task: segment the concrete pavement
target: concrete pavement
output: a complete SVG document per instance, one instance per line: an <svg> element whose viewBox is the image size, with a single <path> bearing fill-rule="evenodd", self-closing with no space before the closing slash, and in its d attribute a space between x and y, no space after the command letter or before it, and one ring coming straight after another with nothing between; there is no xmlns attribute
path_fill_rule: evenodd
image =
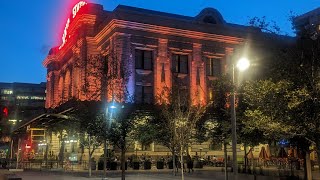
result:
<svg viewBox="0 0 320 180"><path fill-rule="evenodd" d="M103 171L93 171L93 177L89 179L87 171L72 171L68 172L58 171L42 171L33 171L15 172L19 176L24 180L83 180L87 179L97 180L101 180L103 176ZM126 179L129 180L176 180L181 179L181 171L174 177L172 170L167 169L161 170L153 169L151 170L130 170L126 171ZM195 169L194 173L185 173L185 180L199 180L201 179L206 180L224 180L224 172L221 171L221 168L214 168L210 167L210 168L199 169ZM275 168L274 171L270 171L267 175L269 176L257 176L245 174L239 174L238 180L281 180L285 178L280 178L275 176L275 172L278 172ZM121 173L118 169L118 171L107 171L108 180L121 180ZM319 171L313 171L315 179L319 179ZM232 180L232 173L229 172L229 180Z"/></svg>

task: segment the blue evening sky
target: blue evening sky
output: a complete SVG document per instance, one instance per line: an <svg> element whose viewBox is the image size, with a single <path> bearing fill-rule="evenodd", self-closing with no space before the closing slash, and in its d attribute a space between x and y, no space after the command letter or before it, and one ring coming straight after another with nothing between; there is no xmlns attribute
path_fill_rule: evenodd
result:
<svg viewBox="0 0 320 180"><path fill-rule="evenodd" d="M41 65L50 48L61 43L61 34L65 24L66 18L71 12L71 7L80 0L34 0L30 1L14 0L2 0L0 6L0 58L1 62L0 75L0 82L18 82L39 83L46 80L46 69ZM287 19L290 11L301 14L314 9L320 6L320 0L223 0L133 0L89 0L92 2L102 4L106 10L112 10L119 4L144 8L159 11L190 16L196 16L204 7L212 7L217 9L222 15L227 22L239 24L247 24L249 17L259 17L266 16L268 20L275 20L283 31L292 34L290 24Z"/></svg>

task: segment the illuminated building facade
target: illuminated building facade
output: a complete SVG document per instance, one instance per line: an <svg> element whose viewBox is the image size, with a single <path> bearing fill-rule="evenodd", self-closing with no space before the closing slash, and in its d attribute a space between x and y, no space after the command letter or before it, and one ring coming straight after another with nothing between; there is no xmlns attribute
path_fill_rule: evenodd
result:
<svg viewBox="0 0 320 180"><path fill-rule="evenodd" d="M268 54L263 52L264 47L272 48L272 40L268 40L267 36L257 28L227 23L216 9L206 8L194 17L190 17L119 5L112 11L105 11L101 5L88 3L80 1L72 10L64 28L61 44L51 49L43 64L47 69L47 85L46 108L56 108L72 99L86 100L129 101L136 103L154 103L157 96L161 94L165 88L170 88L178 81L180 86L187 91L193 104L205 104L213 99L212 81L218 78L227 71L228 65L242 54L240 50L246 49L247 45L251 47L250 55L257 61L267 58ZM107 74L111 72L121 73L118 67L124 65L130 73L124 82L114 81L106 85L105 81L109 81L103 73ZM124 96L124 90L118 85L122 83L126 84L128 94ZM161 146L154 146L149 150L156 151L162 151ZM209 147L205 150L195 145L194 152L203 150L207 152ZM109 58L113 58L118 61L112 64ZM104 69L101 75L99 69Z"/></svg>
<svg viewBox="0 0 320 180"><path fill-rule="evenodd" d="M100 100L101 96L94 96L95 91L108 91L108 87L102 87L102 77L90 76L90 72L94 72L97 68L91 64L103 65L102 61L113 53L119 61L126 61L131 73L127 81L128 92L133 97L135 102L153 103L155 97L162 91L163 87L172 87L172 78L177 77L190 92L190 98L196 102L204 104L212 98L212 89L207 88L211 81L226 71L227 63L233 56L234 49L243 47L246 42L255 43L262 34L260 30L256 28L227 23L217 10L210 8L204 9L196 17L189 17L124 6L119 6L112 11L105 11L101 5L80 2L79 8L75 8L67 21L62 38L62 44L57 47L51 49L43 64L48 69L47 78L47 92L46 108L54 108L73 98L83 100L89 100L93 98ZM111 95L107 93L106 99L110 101ZM88 87L84 92L84 86Z"/></svg>

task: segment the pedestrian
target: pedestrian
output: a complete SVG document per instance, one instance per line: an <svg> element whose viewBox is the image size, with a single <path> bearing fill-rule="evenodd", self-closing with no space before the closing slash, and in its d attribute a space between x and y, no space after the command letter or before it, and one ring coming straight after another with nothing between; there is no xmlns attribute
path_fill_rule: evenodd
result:
<svg viewBox="0 0 320 180"><path fill-rule="evenodd" d="M193 163L192 159L190 155L188 155L187 158L187 164L188 172L189 174L192 170L193 173Z"/></svg>
<svg viewBox="0 0 320 180"><path fill-rule="evenodd" d="M217 166L217 159L215 155L214 155L212 159L213 166Z"/></svg>
<svg viewBox="0 0 320 180"><path fill-rule="evenodd" d="M178 172L178 166L179 162L178 157L179 156L175 155L175 162L176 172Z"/></svg>

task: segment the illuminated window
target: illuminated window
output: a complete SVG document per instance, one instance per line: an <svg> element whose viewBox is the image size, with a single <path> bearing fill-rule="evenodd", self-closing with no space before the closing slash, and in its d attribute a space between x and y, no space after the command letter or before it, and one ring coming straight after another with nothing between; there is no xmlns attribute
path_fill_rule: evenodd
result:
<svg viewBox="0 0 320 180"><path fill-rule="evenodd" d="M137 49L135 51L135 68L137 69L152 70L152 51L147 50L143 50Z"/></svg>
<svg viewBox="0 0 320 180"><path fill-rule="evenodd" d="M44 100L44 97L36 96L31 96L30 99L33 100Z"/></svg>
<svg viewBox="0 0 320 180"><path fill-rule="evenodd" d="M13 94L13 90L8 89L4 89L2 92L2 94L7 94L8 95Z"/></svg>
<svg viewBox="0 0 320 180"><path fill-rule="evenodd" d="M188 55L174 54L172 56L172 68L174 73L177 73L188 74Z"/></svg>
<svg viewBox="0 0 320 180"><path fill-rule="evenodd" d="M207 75L210 76L218 77L221 76L221 61L220 59L212 58L207 58L206 65L206 67Z"/></svg>
<svg viewBox="0 0 320 180"><path fill-rule="evenodd" d="M29 98L29 96L17 96L16 99L23 100L28 100Z"/></svg>

